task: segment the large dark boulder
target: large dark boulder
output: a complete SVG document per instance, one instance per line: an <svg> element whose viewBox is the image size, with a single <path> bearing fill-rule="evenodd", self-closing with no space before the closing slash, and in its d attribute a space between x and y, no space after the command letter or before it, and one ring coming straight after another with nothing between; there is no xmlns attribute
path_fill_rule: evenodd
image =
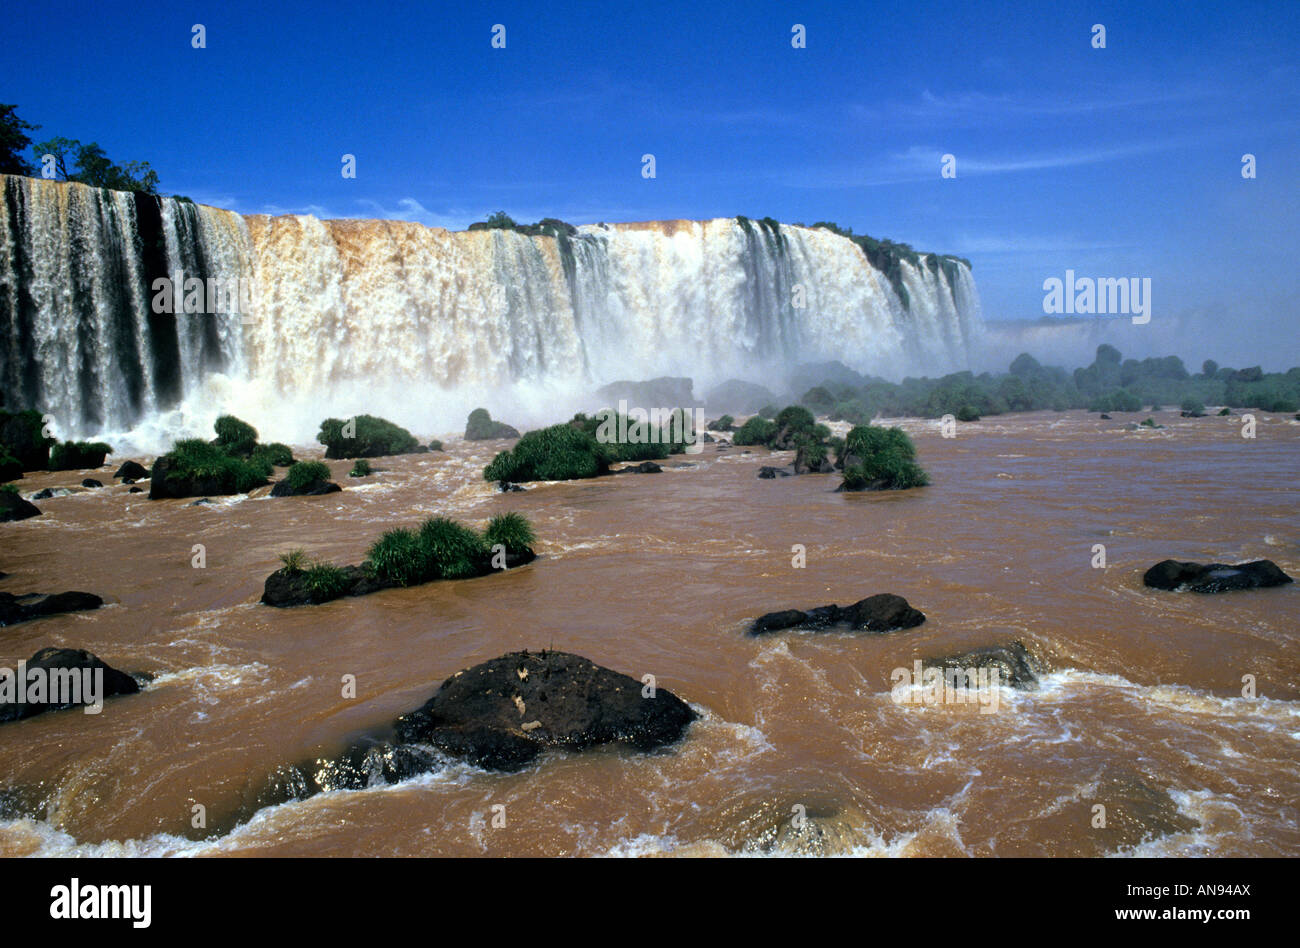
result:
<svg viewBox="0 0 1300 948"><path fill-rule="evenodd" d="M1027 689L1036 685L1041 666L1021 641L1014 641L1006 644L982 647L957 654L928 659L923 663L925 668L938 668L947 672L997 669L1000 683L1014 688Z"/></svg>
<svg viewBox="0 0 1300 948"><path fill-rule="evenodd" d="M1166 590L1184 589L1201 593L1215 593L1236 590L1277 586L1294 581L1273 562L1265 559L1235 565L1215 564L1201 564L1171 560L1166 560L1156 564L1146 571L1143 580L1145 586Z"/></svg>
<svg viewBox="0 0 1300 948"><path fill-rule="evenodd" d="M759 471L757 477L760 479L774 479L778 477L784 477L793 476L793 471L788 468L769 466L762 466Z"/></svg>
<svg viewBox="0 0 1300 948"><path fill-rule="evenodd" d="M912 607L905 598L888 593L874 595L846 607L831 604L805 611L791 609L762 615L752 623L749 631L752 636L791 629L802 630L825 630L837 628L860 632L881 633L914 627L926 621L924 614Z"/></svg>
<svg viewBox="0 0 1300 948"><path fill-rule="evenodd" d="M512 426L492 419L487 409L479 408L472 411L468 417L465 433L466 440L486 440L520 438L520 432Z"/></svg>
<svg viewBox="0 0 1300 948"><path fill-rule="evenodd" d="M40 650L24 664L29 698L32 696L32 669L41 669L48 684L41 700L18 701L17 674L7 680L0 679L0 722L14 721L44 712L93 703L82 685L86 680L84 675L79 675L77 687L81 701L58 700L73 697L66 692L55 694L55 684L60 680L67 681L69 676L58 674L59 670L102 672L102 689L98 696L102 698L136 693L140 690L138 681L130 675L110 667L93 654L85 650L50 647Z"/></svg>
<svg viewBox="0 0 1300 948"><path fill-rule="evenodd" d="M615 474L644 473L658 473L662 472L662 467L653 461L648 460L637 464L627 466L611 472Z"/></svg>
<svg viewBox="0 0 1300 948"><path fill-rule="evenodd" d="M270 493L271 497L300 496L312 496L323 495L341 491L342 489L339 484L325 480L318 480L302 486L296 489L290 484L289 479L285 478L275 483Z"/></svg>
<svg viewBox="0 0 1300 948"><path fill-rule="evenodd" d="M693 392L693 380L686 377L660 377L643 381L619 380L603 386L596 391L596 396L603 401L601 407L617 407L619 400L625 401L629 407L639 407L647 411L653 408L688 408L697 404Z"/></svg>
<svg viewBox="0 0 1300 948"><path fill-rule="evenodd" d="M2 490L0 494L0 522L15 521L41 515L41 511L33 504L23 498L16 491Z"/></svg>
<svg viewBox="0 0 1300 948"><path fill-rule="evenodd" d="M138 480L149 477L149 470L134 460L126 460L113 475L114 478L126 480Z"/></svg>
<svg viewBox="0 0 1300 948"><path fill-rule="evenodd" d="M679 740L696 715L684 701L665 689L657 688L646 698L640 681L567 652L513 652L454 674L422 707L397 719L397 739L403 743L430 744L451 755L489 769L514 771L528 764L547 747L577 749L622 742L644 752Z"/></svg>
<svg viewBox="0 0 1300 948"><path fill-rule="evenodd" d="M95 609L103 604L102 597L76 590L52 594L30 593L17 595L0 591L0 627L41 617L69 612Z"/></svg>

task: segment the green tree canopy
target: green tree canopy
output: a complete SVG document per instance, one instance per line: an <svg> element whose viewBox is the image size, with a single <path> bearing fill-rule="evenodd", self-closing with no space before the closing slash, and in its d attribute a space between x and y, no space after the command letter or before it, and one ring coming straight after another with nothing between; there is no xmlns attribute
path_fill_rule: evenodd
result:
<svg viewBox="0 0 1300 948"><path fill-rule="evenodd" d="M78 140L56 137L32 146L38 162L43 162L46 155L53 156L57 180L74 181L95 187L125 191L141 191L152 194L158 194L158 174L145 162L134 161L119 165L110 160L101 146L94 142L83 144Z"/></svg>
<svg viewBox="0 0 1300 948"><path fill-rule="evenodd" d="M0 174L31 175L35 174L35 169L26 159L23 154L33 140L24 133L37 130L41 126L33 125L17 117L15 104L0 104Z"/></svg>

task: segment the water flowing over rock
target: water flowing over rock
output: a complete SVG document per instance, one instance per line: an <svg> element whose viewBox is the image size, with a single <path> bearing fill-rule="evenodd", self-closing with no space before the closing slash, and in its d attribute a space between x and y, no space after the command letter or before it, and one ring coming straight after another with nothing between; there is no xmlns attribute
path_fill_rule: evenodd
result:
<svg viewBox="0 0 1300 948"><path fill-rule="evenodd" d="M0 396L8 407L34 407L54 415L63 437L128 430L204 391L204 405L229 393L200 388L213 375L300 406L324 391L353 387L379 404L409 405L414 384L452 389L538 382L590 391L592 381L706 373L715 377L765 374L807 360L848 359L861 369L886 373L921 359L929 374L964 367L981 322L975 285L965 265L901 267L906 303L853 242L827 230L732 219L584 225L557 237L498 230L454 232L403 221L319 220L310 216L245 216L180 200L7 175L0 210ZM153 313L154 280L181 277L227 285L250 280L253 300L244 312Z"/></svg>

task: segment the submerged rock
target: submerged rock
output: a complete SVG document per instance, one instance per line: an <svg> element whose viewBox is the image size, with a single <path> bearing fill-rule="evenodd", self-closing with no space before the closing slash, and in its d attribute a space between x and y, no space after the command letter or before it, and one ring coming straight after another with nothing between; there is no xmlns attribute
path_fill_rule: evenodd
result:
<svg viewBox="0 0 1300 948"><path fill-rule="evenodd" d="M40 593L14 594L0 591L0 627L46 616L70 612L96 609L103 604L102 598L93 594L77 591L68 591L60 593L44 594Z"/></svg>
<svg viewBox="0 0 1300 948"><path fill-rule="evenodd" d="M774 479L778 477L783 477L794 476L794 472L788 468L769 466L762 466L759 471L757 477L760 479Z"/></svg>
<svg viewBox="0 0 1300 948"><path fill-rule="evenodd" d="M105 485L97 479L87 478L81 482L81 486L92 489L101 488Z"/></svg>
<svg viewBox="0 0 1300 948"><path fill-rule="evenodd" d="M17 521L41 515L42 511L33 504L23 498L15 491L0 491L0 522Z"/></svg>
<svg viewBox="0 0 1300 948"><path fill-rule="evenodd" d="M275 483L270 492L270 497L303 496L318 496L337 492L341 492L342 488L336 483L324 479L318 480L294 489L287 477Z"/></svg>
<svg viewBox="0 0 1300 948"><path fill-rule="evenodd" d="M624 743L644 752L679 740L696 715L684 701L662 687L643 697L642 682L569 653L519 651L468 668L448 678L422 707L401 717L395 724L399 742L431 744L448 754L489 769L517 771L548 747L563 747L575 750L612 743Z"/></svg>
<svg viewBox="0 0 1300 948"><path fill-rule="evenodd" d="M1040 666L1028 649L1018 640L1006 644L976 648L963 653L928 659L923 662L925 668L936 668L948 671L997 669L1000 683L1014 688L1027 689L1037 685Z"/></svg>
<svg viewBox="0 0 1300 948"><path fill-rule="evenodd" d="M749 631L752 636L784 630L825 630L838 627L850 630L878 633L915 627L925 621L924 614L912 607L905 598L891 594L877 594L843 608L833 604L812 609L806 612L792 609L766 614L753 621Z"/></svg>
<svg viewBox="0 0 1300 948"><path fill-rule="evenodd" d="M1143 577L1144 586L1166 590L1184 589L1201 593L1215 593L1236 590L1277 586L1293 582L1292 578L1270 560L1265 559L1235 565L1213 564L1206 565L1169 559L1156 564L1147 570Z"/></svg>
<svg viewBox="0 0 1300 948"><path fill-rule="evenodd" d="M1198 821L1182 814L1167 791L1151 784L1145 777L1125 766L1108 766L1095 780L1095 784L1080 794L1081 808L1090 815L1094 804L1105 806L1105 826L1093 826L1090 836L1095 839L1099 852L1113 852L1161 836L1190 832L1201 825Z"/></svg>
<svg viewBox="0 0 1300 948"><path fill-rule="evenodd" d="M662 472L662 467L658 464L652 461L647 460L637 464L628 466L617 470L612 473L617 474L641 473L641 474Z"/></svg>
<svg viewBox="0 0 1300 948"><path fill-rule="evenodd" d="M102 698L137 693L141 688L134 677L109 666L93 654L85 650L49 647L42 649L26 661L27 685L27 696L32 697L32 669L42 669L49 684L41 700L18 701L16 673L13 678L0 677L0 722L14 721L48 711L59 710L92 703L83 685L86 677L77 674L75 686L66 672L87 670L93 675L96 671L102 672L102 689L98 696ZM53 690L57 682L61 682L82 700L76 702L56 699L73 697L66 692L55 694Z"/></svg>

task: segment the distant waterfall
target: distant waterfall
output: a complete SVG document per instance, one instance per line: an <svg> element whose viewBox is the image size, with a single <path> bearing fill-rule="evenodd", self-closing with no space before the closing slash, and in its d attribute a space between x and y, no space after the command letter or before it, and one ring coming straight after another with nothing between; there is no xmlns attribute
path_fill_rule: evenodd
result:
<svg viewBox="0 0 1300 948"><path fill-rule="evenodd" d="M533 385L553 390L586 391L606 380L670 374L717 380L733 375L776 384L798 362L838 359L859 370L895 376L904 370L938 374L967 366L973 339L981 327L977 291L965 265L901 264L908 305L854 243L830 231L739 219L584 225L573 236L531 237L505 230L448 231L400 221L320 220L310 216L243 216L183 201L7 176L0 216L0 393L7 408L35 407L54 415L65 435L125 430L188 401L204 405L257 390L260 405L302 406L304 423L330 401L368 399L365 409L402 411L414 398ZM249 279L257 292L243 314L177 315L151 311L152 287L158 276Z"/></svg>

